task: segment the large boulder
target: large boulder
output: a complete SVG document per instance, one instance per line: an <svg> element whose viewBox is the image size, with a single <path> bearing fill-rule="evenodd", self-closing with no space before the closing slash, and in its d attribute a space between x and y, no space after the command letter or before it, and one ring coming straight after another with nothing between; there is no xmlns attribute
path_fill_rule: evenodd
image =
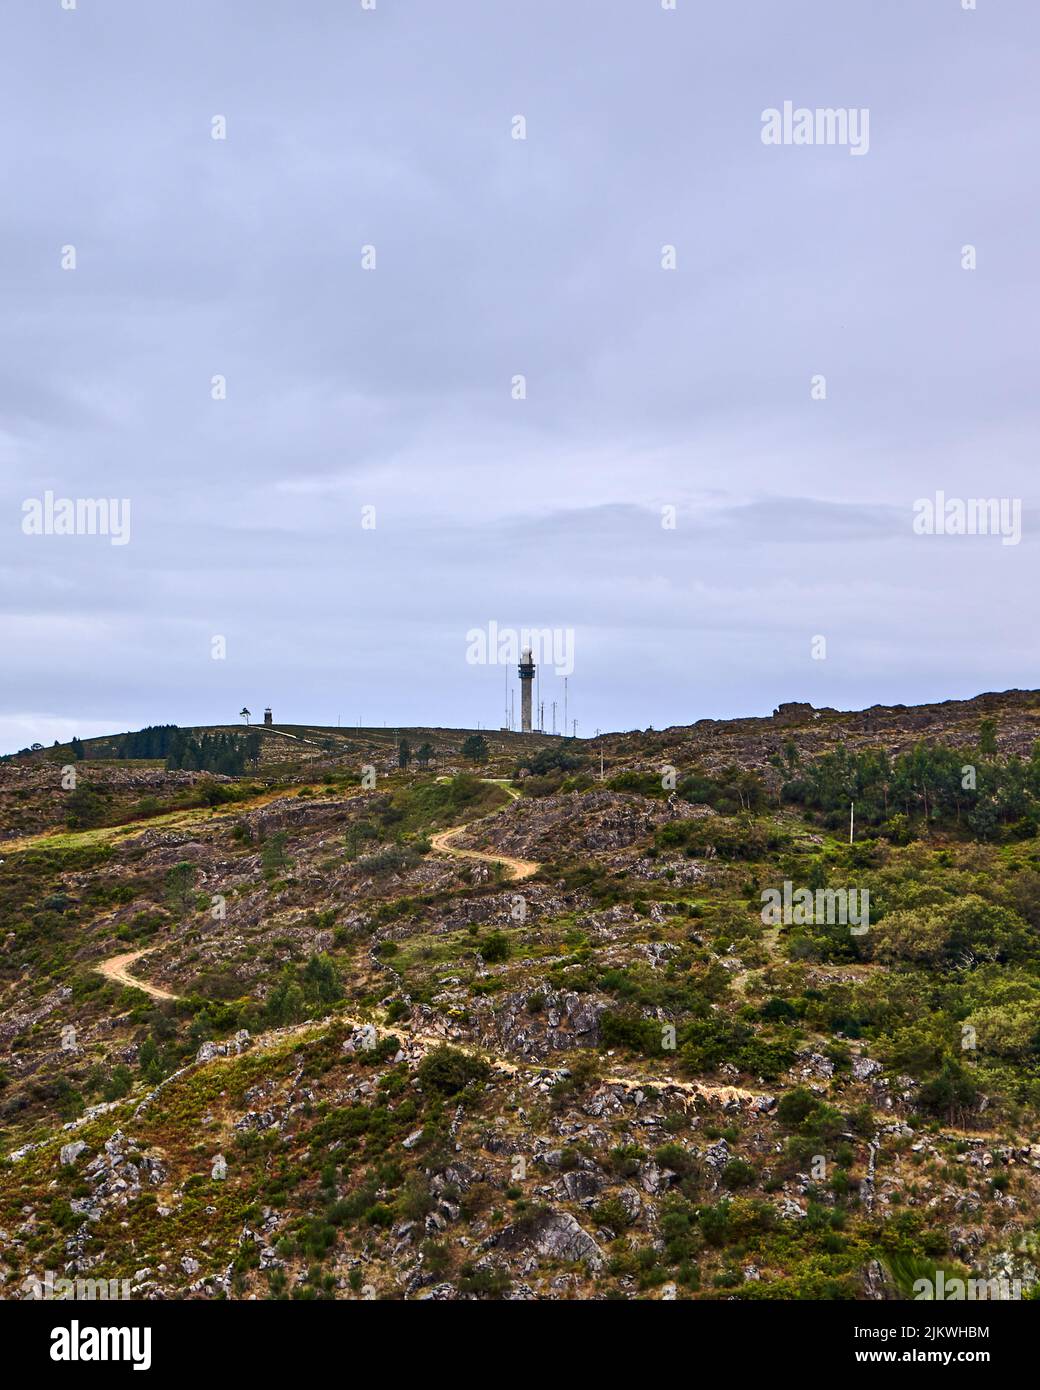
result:
<svg viewBox="0 0 1040 1390"><path fill-rule="evenodd" d="M591 1269L600 1269L605 1263L605 1254L594 1238L585 1231L571 1213L550 1211L539 1214L530 1220L520 1222L506 1228L489 1242L504 1250L523 1248L532 1248L545 1258L567 1262L581 1262Z"/></svg>

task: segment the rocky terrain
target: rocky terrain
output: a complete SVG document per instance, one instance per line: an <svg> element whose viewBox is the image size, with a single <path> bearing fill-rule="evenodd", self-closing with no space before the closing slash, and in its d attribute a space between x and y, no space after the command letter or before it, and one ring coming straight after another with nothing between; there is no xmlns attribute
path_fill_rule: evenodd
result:
<svg viewBox="0 0 1040 1390"><path fill-rule="evenodd" d="M936 1273L1013 1281L1022 1298L1038 1289L1040 994L1039 693L1013 692L943 705L845 714L789 705L772 717L572 741L490 735L486 762L463 757L464 732L291 730L310 746L273 753L240 779L118 759L116 739L89 742L77 769L108 794L90 826L72 826L60 775L71 749L36 750L0 765L0 1297L32 1298L46 1276L126 1281L133 1298L562 1299L884 1299L909 1297L913 1281ZM767 922L762 891L785 883L811 892L868 892L870 927L859 935L822 912ZM852 842L822 798L847 752L893 759L864 792L865 820ZM936 783L943 754L978 769L979 790L964 807ZM430 767L398 766L396 733L437 746Z"/></svg>
<svg viewBox="0 0 1040 1390"><path fill-rule="evenodd" d="M770 718L748 718L723 721L706 719L689 726L607 735L587 741L588 757L598 759L601 746L615 769L640 769L670 763L683 768L699 762L712 769L732 764L769 773L769 758L788 736L796 736L801 750L812 755L841 745L851 748L885 748L890 754L907 750L923 738L961 747L976 743L981 720L999 715L999 745L1002 753L1028 756L1040 732L1040 699L1032 690L984 694L972 699L918 706L874 706L862 711L844 712L797 702L780 704Z"/></svg>
<svg viewBox="0 0 1040 1390"><path fill-rule="evenodd" d="M96 789L103 805L104 819L119 824L138 816L143 819L165 807L192 804L194 790L211 781L226 783L229 779L192 771L167 771L160 766L98 762L75 765L79 786ZM62 786L62 768L75 766L69 762L2 760L0 764L0 803L3 807L0 846L55 827L69 819L68 789Z"/></svg>

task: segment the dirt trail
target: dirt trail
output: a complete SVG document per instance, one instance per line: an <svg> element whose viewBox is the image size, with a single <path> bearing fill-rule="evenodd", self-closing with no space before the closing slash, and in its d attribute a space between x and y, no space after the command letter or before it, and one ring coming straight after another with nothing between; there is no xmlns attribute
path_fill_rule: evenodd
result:
<svg viewBox="0 0 1040 1390"><path fill-rule="evenodd" d="M493 785L500 786L513 800L517 800L521 798L521 791L511 785L510 779L506 778L484 778L483 781Z"/></svg>
<svg viewBox="0 0 1040 1390"><path fill-rule="evenodd" d="M129 966L139 959L157 949L155 947L119 954L100 963L95 967L96 971L108 979L123 985L139 989L156 999L175 1001L180 997L148 982L136 978L129 973Z"/></svg>
<svg viewBox="0 0 1040 1390"><path fill-rule="evenodd" d="M253 1048L260 1051L280 1045L288 1036L303 1035L335 1023L357 1029L374 1028L377 1036L393 1036L404 1046L416 1047L425 1052L447 1046L485 1062L498 1072L517 1079L528 1077L533 1081L547 1077L558 1079L564 1074L565 1067L535 1062L518 1062L490 1052L483 1047L431 1032L418 1031L399 1025L389 1025L372 1019L362 1020L335 1015L328 1018L259 1035L254 1041ZM764 1094L729 1085L716 1085L699 1081L683 1081L667 1075L632 1076L610 1073L600 1077L596 1086L618 1086L629 1092L666 1089L679 1093L689 1100L697 1100L724 1105L749 1104L760 1101ZM230 1059L218 1057L211 1060L217 1063Z"/></svg>
<svg viewBox="0 0 1040 1390"><path fill-rule="evenodd" d="M515 881L526 879L537 873L541 867L541 863L519 859L500 853L493 853L457 847L451 843L452 839L467 829L466 824L433 834L431 841L432 849L437 852L459 857L473 859L489 863L502 863L509 869L511 878Z"/></svg>
<svg viewBox="0 0 1040 1390"><path fill-rule="evenodd" d="M648 1077L635 1077L616 1074L605 1074L599 1078L599 1086L618 1086L630 1092L663 1089L677 1091L689 1098L721 1103L748 1103L756 1101L764 1094L732 1086L720 1086L698 1081L682 1081L667 1075L656 1075ZM551 1075L556 1079L562 1075L564 1068L536 1063L514 1062L473 1045L450 1040L450 1047L486 1061L497 1070L514 1077ZM384 1028L402 1040L406 1039L421 1046L442 1046L449 1041L440 1035L408 1032Z"/></svg>
<svg viewBox="0 0 1040 1390"><path fill-rule="evenodd" d="M431 839L432 849L436 852L458 857L467 858L489 863L501 863L509 869L512 881L518 881L531 877L539 871L541 863L519 859L500 853L493 853L457 847L450 842L468 828L468 823L434 834ZM508 779L482 778L483 782L502 787L513 800L519 799L520 792L508 784ZM438 777L439 781L448 779Z"/></svg>
<svg viewBox="0 0 1040 1390"><path fill-rule="evenodd" d="M547 1075L557 1079L562 1075L563 1068L535 1062L516 1062L476 1045L448 1038L440 1034L365 1020L332 1016L319 1022L309 1022L290 1029L278 1029L258 1036L254 1042L255 1050L262 1051L283 1041L287 1034L303 1034L334 1022L356 1029L372 1026L380 1034L393 1036L403 1045L417 1046L425 1052L447 1045L486 1062L496 1070L511 1077L539 1079ZM682 1081L667 1075L636 1077L611 1073L600 1077L600 1085L619 1086L629 1092L666 1089L678 1092L685 1097L710 1103L742 1105L757 1102L763 1094L732 1086L719 1086L699 1081ZM178 996L129 974L129 966L157 947L117 955L99 964L95 969L105 977L121 984L140 989L156 999L174 1001Z"/></svg>

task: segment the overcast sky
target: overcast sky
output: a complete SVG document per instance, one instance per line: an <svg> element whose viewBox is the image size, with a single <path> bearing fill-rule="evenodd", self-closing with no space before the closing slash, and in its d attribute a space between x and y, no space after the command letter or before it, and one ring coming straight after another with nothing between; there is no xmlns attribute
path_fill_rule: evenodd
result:
<svg viewBox="0 0 1040 1390"><path fill-rule="evenodd" d="M854 708L1040 685L1035 627L1038 328L1037 68L1040 9L1033 0L845 0L676 0L418 0L137 0L5 0L0 15L0 541L0 750L157 723L218 723L270 703L281 722L501 725L506 668L466 664L467 630L488 624L574 629L570 708L580 733L770 712L783 699ZM913 502L935 495L1021 499L1023 537L914 535ZM764 145L762 112L785 104L869 110L869 147ZM131 538L24 534L25 503L49 490L57 497L130 499ZM562 702L562 682L545 675L540 696Z"/></svg>

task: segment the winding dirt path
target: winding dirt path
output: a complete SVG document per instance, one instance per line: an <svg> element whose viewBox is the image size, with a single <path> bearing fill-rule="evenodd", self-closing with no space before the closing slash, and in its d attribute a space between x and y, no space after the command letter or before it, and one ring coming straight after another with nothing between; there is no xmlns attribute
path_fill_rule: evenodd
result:
<svg viewBox="0 0 1040 1390"><path fill-rule="evenodd" d="M281 1041L288 1035L319 1031L324 1024L339 1023L357 1029L371 1025L378 1034L394 1036L402 1045L418 1046L423 1051L435 1050L446 1045L486 1062L499 1072L514 1078L529 1076L533 1079L548 1076L558 1079L563 1075L565 1068L536 1062L515 1061L474 1044L446 1037L441 1034L387 1024L381 1021L354 1019L334 1014L329 1019L304 1023L288 1029L276 1029L256 1037L253 1044L256 1050L263 1051ZM685 1099L724 1105L748 1105L760 1100L762 1093L727 1085L721 1086L699 1081L684 1081L668 1075L632 1076L610 1073L600 1076L598 1085L621 1087L629 1092L664 1089L680 1093ZM141 990L158 1000L174 1001L180 997L129 974L129 965L158 948L154 947L120 954L95 966L98 973L115 982Z"/></svg>
<svg viewBox="0 0 1040 1390"><path fill-rule="evenodd" d="M477 1045L435 1033L385 1023L334 1015L324 1020L307 1022L288 1029L276 1029L255 1038L253 1047L263 1052L289 1035L318 1031L326 1024L339 1023L357 1029L372 1025L378 1034L394 1036L402 1045L418 1046L424 1052L447 1046L487 1062L495 1070L515 1078L529 1076L533 1079L549 1076L559 1080L566 1068L536 1062L514 1061ZM724 1105L745 1105L758 1102L763 1094L728 1085L720 1086L698 1081L683 1081L668 1075L632 1076L610 1073L599 1077L599 1085L620 1087L629 1092L664 1089L680 1093L685 1099ZM95 969L107 979L140 990L159 1000L174 1001L180 997L129 974L129 965L158 948L154 947L120 954L98 964ZM217 1056L213 1061L227 1060Z"/></svg>
<svg viewBox="0 0 1040 1390"><path fill-rule="evenodd" d="M500 853L492 853L453 846L452 840L467 829L471 822L435 833L431 839L431 846L434 852L491 863L499 863L508 867L512 881L518 881L531 877L539 871L541 863L519 859ZM520 792L509 784L508 779L500 778L481 778L486 783L502 787L514 801L520 798ZM439 782L448 778L438 778Z"/></svg>
<svg viewBox="0 0 1040 1390"><path fill-rule="evenodd" d="M156 949L155 947L119 954L100 963L95 967L97 973L114 982L140 990L154 998L169 1001L176 1001L180 996L164 990L146 981L141 980L129 974L129 966L139 959L149 954Z"/></svg>
<svg viewBox="0 0 1040 1390"><path fill-rule="evenodd" d="M452 839L467 829L466 824L433 834L431 841L433 851L457 857L472 859L489 863L501 863L509 869L512 880L517 881L531 877L539 871L541 864L537 862L518 859L501 853L493 853L457 847L451 843Z"/></svg>
<svg viewBox="0 0 1040 1390"><path fill-rule="evenodd" d="M372 1027L378 1037L393 1036L402 1046L416 1048L425 1053L447 1046L486 1063L495 1071L517 1080L561 1079L567 1070L564 1065L532 1061L516 1061L492 1052L477 1044L398 1024L387 1024L377 1019L355 1019L339 1015L332 1015L325 1019L312 1021L258 1035L253 1041L251 1050L262 1052L279 1046L286 1038L320 1034L326 1026L337 1024L357 1029ZM608 1086L621 1087L628 1092L665 1090L680 1094L687 1106L692 1100L727 1106L754 1105L768 1094L729 1085L717 1085L696 1080L686 1081L662 1074L643 1076L603 1073L594 1084L593 1090ZM218 1055L204 1065L209 1065L234 1060L233 1056Z"/></svg>

